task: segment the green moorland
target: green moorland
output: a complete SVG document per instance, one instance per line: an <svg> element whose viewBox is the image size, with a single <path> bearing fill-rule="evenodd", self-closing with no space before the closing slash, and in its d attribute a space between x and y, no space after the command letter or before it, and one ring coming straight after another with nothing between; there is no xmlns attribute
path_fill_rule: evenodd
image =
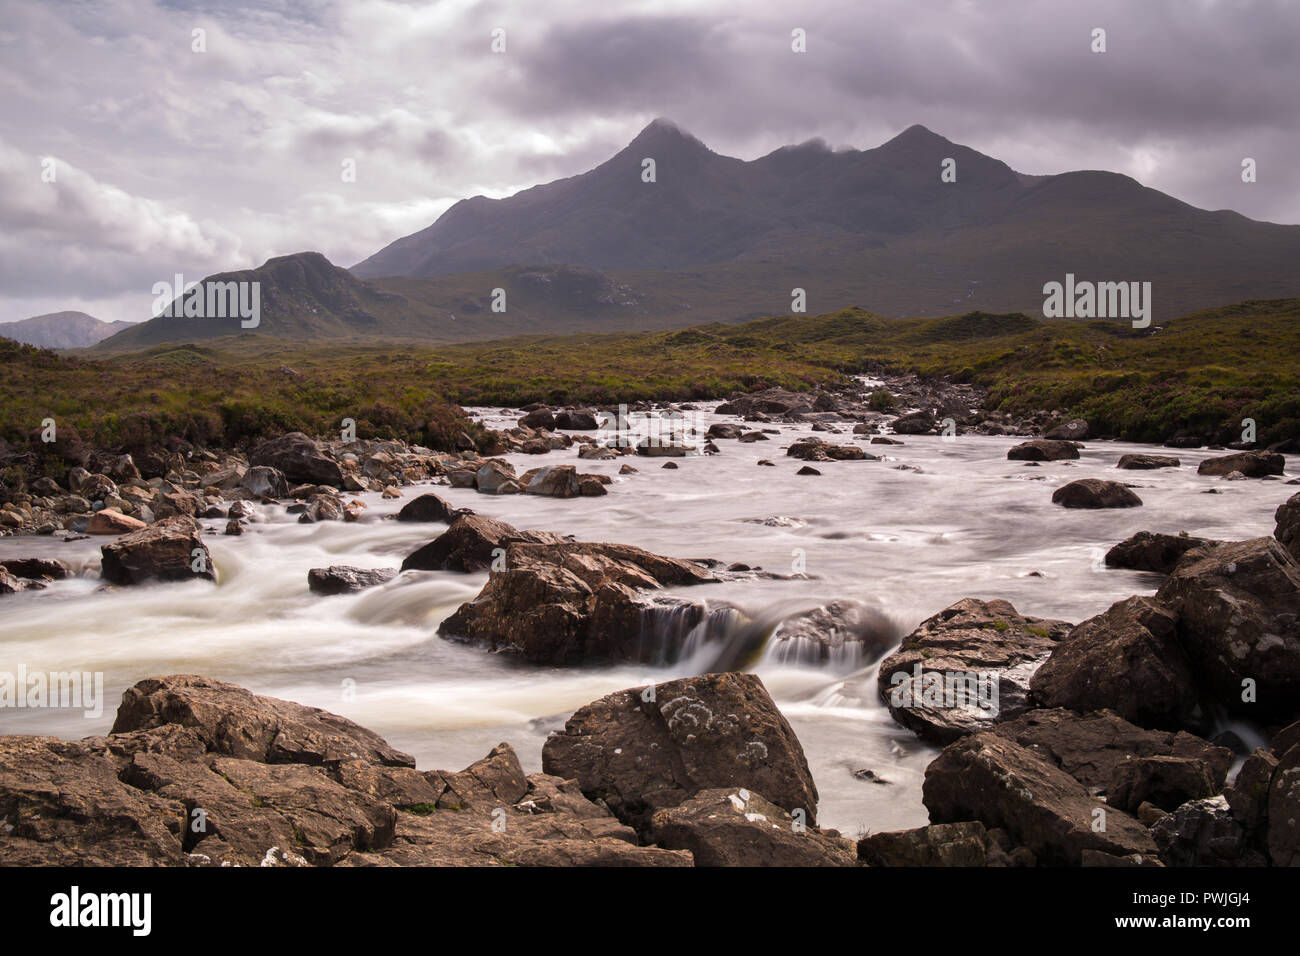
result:
<svg viewBox="0 0 1300 956"><path fill-rule="evenodd" d="M978 312L938 319L888 319L857 308L816 316L784 316L735 325L713 324L680 330L602 335L526 336L491 342L436 346L398 343L298 346L259 336L212 340L199 345L162 345L142 352L94 359L35 349L0 339L0 437L15 450L43 451L38 440L43 419L55 418L62 439L71 435L95 446L141 450L173 435L202 446L238 447L291 429L321 435L336 433L343 418L355 418L359 437L397 437L446 449L461 430L470 430L454 405L516 406L530 402L604 404L624 401L705 399L775 385L798 388L841 381L849 374L868 371L910 371L985 385L993 408L1013 413L1043 409L1088 419L1097 433L1137 441L1162 441L1179 428L1230 441L1240 436L1242 418L1255 418L1261 442L1300 438L1300 299L1249 301L1178 318L1151 334L1111 321L1046 321L1021 314L992 315Z"/></svg>

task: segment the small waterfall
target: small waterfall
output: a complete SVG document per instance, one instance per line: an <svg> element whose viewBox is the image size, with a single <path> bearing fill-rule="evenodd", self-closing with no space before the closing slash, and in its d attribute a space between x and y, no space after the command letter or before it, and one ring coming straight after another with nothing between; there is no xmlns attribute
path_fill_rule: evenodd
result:
<svg viewBox="0 0 1300 956"><path fill-rule="evenodd" d="M657 666L666 666L687 663L698 673L739 669L741 659L745 657L744 647L750 643L749 635L753 622L739 609L729 604L695 603L666 598L657 598L642 606L640 620L639 657L642 662Z"/></svg>

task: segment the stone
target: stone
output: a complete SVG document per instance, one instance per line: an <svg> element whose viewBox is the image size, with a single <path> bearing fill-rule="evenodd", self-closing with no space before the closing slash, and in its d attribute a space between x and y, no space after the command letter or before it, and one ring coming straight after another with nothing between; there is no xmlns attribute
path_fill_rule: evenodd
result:
<svg viewBox="0 0 1300 956"><path fill-rule="evenodd" d="M192 518L180 516L165 519L150 527L128 533L101 548L101 574L109 583L121 585L139 584L148 581L215 580L211 557L201 539L199 526Z"/></svg>
<svg viewBox="0 0 1300 956"><path fill-rule="evenodd" d="M363 569L347 566L331 566L327 568L313 568L308 573L309 590L313 593L328 595L359 591L385 583L393 579L399 572L395 569Z"/></svg>
<svg viewBox="0 0 1300 956"><path fill-rule="evenodd" d="M1142 501L1138 495L1121 483L1102 479L1088 478L1073 481L1055 490L1052 496L1052 502L1067 508L1083 508L1088 509L1137 507L1142 505Z"/></svg>

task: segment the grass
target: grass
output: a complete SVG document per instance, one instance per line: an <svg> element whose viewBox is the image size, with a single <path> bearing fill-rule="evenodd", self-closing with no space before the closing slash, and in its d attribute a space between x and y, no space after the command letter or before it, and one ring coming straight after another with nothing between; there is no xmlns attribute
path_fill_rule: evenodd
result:
<svg viewBox="0 0 1300 956"><path fill-rule="evenodd" d="M200 446L237 448L292 429L322 436L339 433L344 418L353 418L361 438L398 438L447 449L464 430L482 446L488 439L465 420L457 405L612 404L642 400L697 401L776 385L797 389L840 383L855 372L910 372L985 385L991 408L1015 414L1043 410L1088 420L1095 434L1143 442L1160 442L1182 428L1224 441L1238 439L1244 418L1254 419L1261 443L1300 438L1300 299L1248 301L1175 319L1153 334L1137 333L1121 322L1047 321L1019 314L972 313L935 319L887 319L856 307L822 315L762 319L739 325L715 323L682 330L599 335L523 336L490 342L439 346L394 343L298 346L271 339L227 338L96 359L61 355L0 339L0 439L42 460L51 454L38 440L43 419L54 418L62 441L137 451L178 438ZM872 406L886 410L890 396L878 392Z"/></svg>

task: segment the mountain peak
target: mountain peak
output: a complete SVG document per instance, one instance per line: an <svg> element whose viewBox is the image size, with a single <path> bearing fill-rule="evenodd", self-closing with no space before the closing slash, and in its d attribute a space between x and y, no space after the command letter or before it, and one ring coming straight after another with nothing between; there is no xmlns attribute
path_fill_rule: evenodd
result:
<svg viewBox="0 0 1300 956"><path fill-rule="evenodd" d="M658 117L645 126L631 142L628 147L648 147L676 149L687 147L708 152L704 143L668 118Z"/></svg>
<svg viewBox="0 0 1300 956"><path fill-rule="evenodd" d="M949 143L950 141L920 124L913 124L903 131L885 143L882 147L897 147L912 148L923 146Z"/></svg>

